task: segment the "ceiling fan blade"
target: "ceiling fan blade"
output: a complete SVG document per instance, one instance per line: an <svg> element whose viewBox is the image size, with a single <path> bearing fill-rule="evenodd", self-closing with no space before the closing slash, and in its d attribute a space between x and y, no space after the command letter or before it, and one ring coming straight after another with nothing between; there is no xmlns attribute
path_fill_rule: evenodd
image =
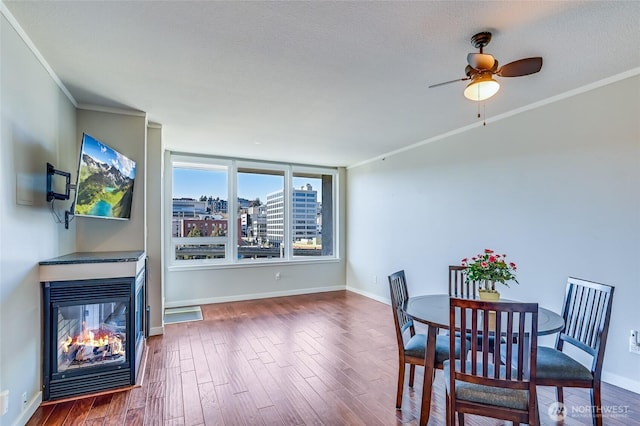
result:
<svg viewBox="0 0 640 426"><path fill-rule="evenodd" d="M479 53L469 53L467 57L467 61L470 66L476 69L481 70L489 70L493 68L495 62L496 62L493 56L489 54Z"/></svg>
<svg viewBox="0 0 640 426"><path fill-rule="evenodd" d="M534 57L530 58L526 58L511 62L501 67L495 74L502 77L516 77L528 75L539 72L542 66L543 61L542 57Z"/></svg>
<svg viewBox="0 0 640 426"><path fill-rule="evenodd" d="M459 78L457 79L444 82L428 86L428 88L433 88L445 85L456 82L461 81L465 81L470 79L470 77L466 77L464 78Z"/></svg>

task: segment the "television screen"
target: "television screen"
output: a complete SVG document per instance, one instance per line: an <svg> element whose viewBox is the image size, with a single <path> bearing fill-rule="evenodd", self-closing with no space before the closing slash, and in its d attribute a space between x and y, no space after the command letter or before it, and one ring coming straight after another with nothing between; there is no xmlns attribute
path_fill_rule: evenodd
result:
<svg viewBox="0 0 640 426"><path fill-rule="evenodd" d="M136 168L136 163L107 145L85 133L83 137L78 168L78 177L76 187L75 215L116 219L130 219Z"/></svg>

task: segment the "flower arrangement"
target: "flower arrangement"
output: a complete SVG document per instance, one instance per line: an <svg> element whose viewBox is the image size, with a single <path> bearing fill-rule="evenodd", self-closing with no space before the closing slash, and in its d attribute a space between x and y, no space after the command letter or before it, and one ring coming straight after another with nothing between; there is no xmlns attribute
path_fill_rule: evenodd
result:
<svg viewBox="0 0 640 426"><path fill-rule="evenodd" d="M496 254L493 250L485 249L484 253L476 255L470 259L464 258L461 262L462 266L466 268L466 273L465 282L474 281L484 281L484 290L488 291L495 292L495 283L498 282L508 287L508 281L513 281L518 284L515 273L517 267L514 262L507 262L506 258L507 254Z"/></svg>

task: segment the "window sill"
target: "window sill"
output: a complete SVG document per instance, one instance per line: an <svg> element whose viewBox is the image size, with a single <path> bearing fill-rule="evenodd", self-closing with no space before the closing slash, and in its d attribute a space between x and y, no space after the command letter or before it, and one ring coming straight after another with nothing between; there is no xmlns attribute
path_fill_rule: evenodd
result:
<svg viewBox="0 0 640 426"><path fill-rule="evenodd" d="M315 265L320 264L340 263L342 259L334 257L327 257L322 259L278 260L272 260L262 261L258 260L233 263L207 263L207 262L178 265L174 264L167 267L168 272L190 271L199 270L229 269L244 268L279 266Z"/></svg>

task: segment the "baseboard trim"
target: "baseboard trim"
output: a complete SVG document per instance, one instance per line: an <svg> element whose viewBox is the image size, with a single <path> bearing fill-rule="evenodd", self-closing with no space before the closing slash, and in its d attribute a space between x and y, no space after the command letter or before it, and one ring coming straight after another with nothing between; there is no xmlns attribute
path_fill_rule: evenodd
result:
<svg viewBox="0 0 640 426"><path fill-rule="evenodd" d="M347 290L361 295L388 305L392 304L391 303L389 298L385 298L370 292L357 288L349 286L346 287Z"/></svg>
<svg viewBox="0 0 640 426"><path fill-rule="evenodd" d="M149 330L149 334L150 336L163 335L164 333L164 326L159 326L161 327L151 327Z"/></svg>
<svg viewBox="0 0 640 426"><path fill-rule="evenodd" d="M42 392L40 391L29 401L25 410L21 412L19 417L15 421L12 426L20 426L25 425L34 414L39 407L42 402Z"/></svg>
<svg viewBox="0 0 640 426"><path fill-rule="evenodd" d="M629 379L625 377L616 374L604 372L603 370L601 380L607 383L638 394L640 394L640 382L635 380Z"/></svg>
<svg viewBox="0 0 640 426"><path fill-rule="evenodd" d="M298 295L345 290L345 286L329 286L327 287L321 287L301 289L273 292L247 294L228 296L186 300L170 301L165 302L164 308L173 308L186 306L221 303L249 300Z"/></svg>

